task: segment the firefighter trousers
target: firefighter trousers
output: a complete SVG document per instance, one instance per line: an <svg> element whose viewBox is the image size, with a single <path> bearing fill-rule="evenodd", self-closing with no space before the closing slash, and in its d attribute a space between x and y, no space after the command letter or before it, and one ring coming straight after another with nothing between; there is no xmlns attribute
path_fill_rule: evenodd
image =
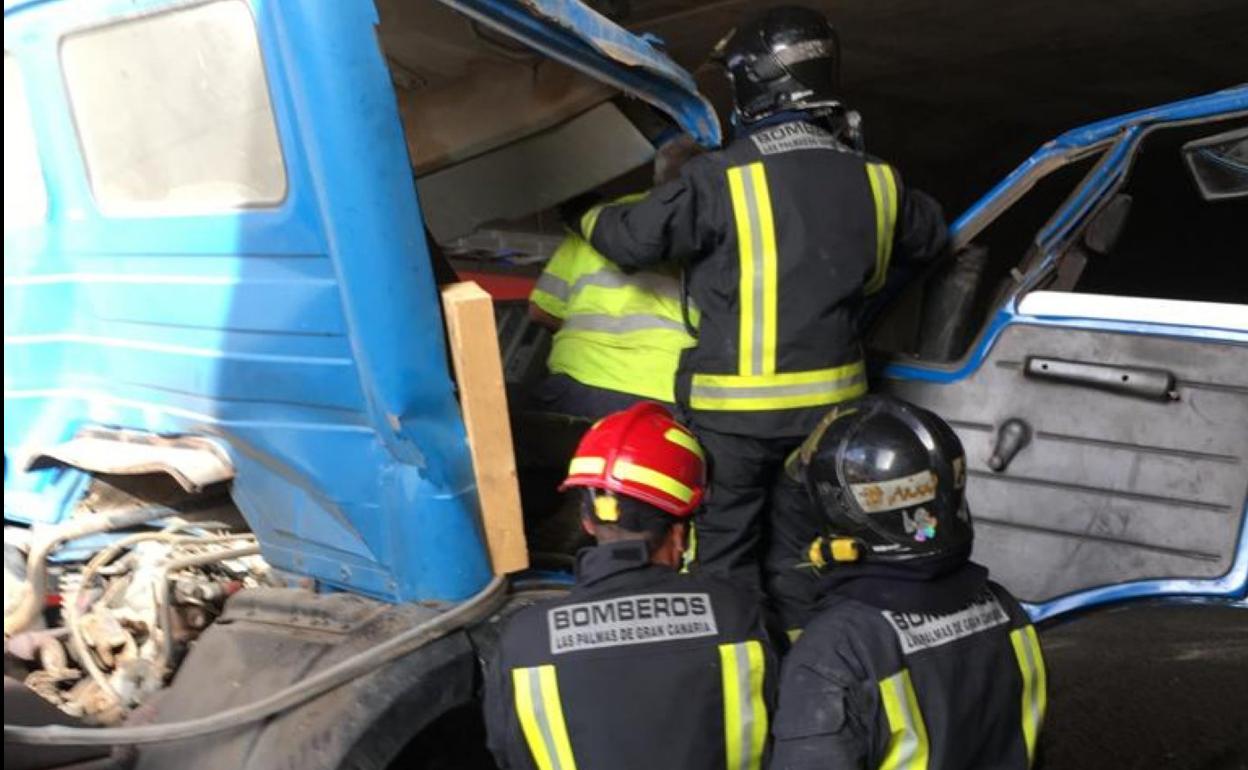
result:
<svg viewBox="0 0 1248 770"><path fill-rule="evenodd" d="M743 588L762 593L761 552L765 530L768 526L772 491L782 473L785 460L802 442L802 437L754 438L701 429L694 423L694 432L708 456L710 481L708 497L695 517L696 548L694 561L696 568L728 578Z"/></svg>

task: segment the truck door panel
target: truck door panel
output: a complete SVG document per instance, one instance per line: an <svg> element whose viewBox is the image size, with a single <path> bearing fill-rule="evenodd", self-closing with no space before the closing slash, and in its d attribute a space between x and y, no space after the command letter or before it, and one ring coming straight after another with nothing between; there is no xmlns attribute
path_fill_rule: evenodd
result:
<svg viewBox="0 0 1248 770"><path fill-rule="evenodd" d="M1213 340L1014 322L1006 325L979 366L964 379L951 382L885 380L884 389L934 410L954 424L967 449L969 474L968 498L977 524L976 558L986 564L997 578L1028 602L1042 603L1103 586L1166 579L1216 581L1232 572L1241 538L1248 487L1248 346ZM1174 400L1026 375L1028 358L1046 358L1173 373ZM1018 418L1030 428L1030 440L1001 472L988 465L1003 422Z"/></svg>

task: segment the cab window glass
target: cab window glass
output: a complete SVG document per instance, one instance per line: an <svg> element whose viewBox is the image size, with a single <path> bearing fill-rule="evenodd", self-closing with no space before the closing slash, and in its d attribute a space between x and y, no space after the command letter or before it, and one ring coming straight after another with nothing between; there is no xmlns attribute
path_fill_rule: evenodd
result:
<svg viewBox="0 0 1248 770"><path fill-rule="evenodd" d="M1016 284L1016 276L1025 271L1036 256L1035 240L1040 230L1069 197L1102 156L1095 151L1048 174L979 233L964 253L944 262L930 275L911 280L904 288L882 299L883 307L869 327L868 345L873 351L933 362L953 361L962 358Z"/></svg>
<svg viewBox="0 0 1248 770"><path fill-rule="evenodd" d="M34 132L19 65L11 55L5 53L4 62L4 228L33 225L44 220L48 200L38 158Z"/></svg>
<svg viewBox="0 0 1248 770"><path fill-rule="evenodd" d="M1121 232L1106 253L1091 253L1074 290L1079 292L1153 298L1240 303L1248 302L1248 283L1244 278L1248 265L1248 198L1205 201L1189 175L1181 152L1184 143L1248 125L1248 118L1161 129L1146 135L1135 157L1129 178L1120 192L1132 198Z"/></svg>
<svg viewBox="0 0 1248 770"><path fill-rule="evenodd" d="M246 4L231 0L171 11L72 34L62 41L61 60L70 100L94 194L102 210L111 212L184 213L276 204L285 197L286 177L253 18Z"/></svg>

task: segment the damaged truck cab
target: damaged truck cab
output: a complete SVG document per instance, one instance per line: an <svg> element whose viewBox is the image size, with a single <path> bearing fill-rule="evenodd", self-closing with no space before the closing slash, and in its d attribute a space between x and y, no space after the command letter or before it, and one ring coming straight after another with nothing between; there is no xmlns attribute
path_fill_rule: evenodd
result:
<svg viewBox="0 0 1248 770"><path fill-rule="evenodd" d="M606 128L630 136L632 167L646 161L653 150L609 101L619 88L641 95L707 143L718 142L718 123L689 76L648 44L577 3L450 2L402 3L109 0L103 2L5 3L5 519L29 544L6 550L6 636L42 630L44 609L63 595L42 564L80 520L120 526L177 516L164 541L220 531L196 522L236 505L270 569L264 582L235 593L225 617L199 639L172 686L146 705L149 720L171 722L250 703L442 615L448 604L497 590L483 537L465 429L449 368L426 233L463 234L454 200L470 184L502 214L513 199L473 175L473 161L529 134ZM223 767L386 767L430 722L472 701L477 660L463 630L443 629L438 640L349 682L308 706L224 734L140 751L139 766ZM493 96L505 112L460 115L465 85L504 76L520 57L526 78ZM606 159L590 177L542 184L547 206L626 171ZM239 590L224 562L213 567L211 590ZM26 586L9 556L39 555ZM151 495L132 483L153 474L173 480ZM422 215L413 170L441 217ZM47 685L82 713L83 696ZM158 637L131 634L141 656ZM103 691L129 690L115 676L104 676Z"/></svg>

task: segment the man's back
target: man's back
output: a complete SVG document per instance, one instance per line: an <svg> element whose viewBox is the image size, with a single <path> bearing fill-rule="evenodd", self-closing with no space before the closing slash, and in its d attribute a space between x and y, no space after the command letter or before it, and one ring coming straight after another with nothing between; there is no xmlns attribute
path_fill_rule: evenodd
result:
<svg viewBox="0 0 1248 770"><path fill-rule="evenodd" d="M865 377L854 318L863 296L882 287L892 261L930 261L944 248L945 232L938 205L924 196L905 190L895 169L842 146L828 129L799 117L770 127L754 128L722 150L693 159L682 169L681 180L655 189L647 199L630 206L609 205L581 224L596 247L616 263L638 268L672 260L688 264L690 293L702 312L698 346L683 357L677 399L692 408L696 424L724 432L760 436L803 436L827 406L865 393Z"/></svg>
<svg viewBox="0 0 1248 770"><path fill-rule="evenodd" d="M714 579L680 575L670 569L644 564L644 547L634 541L593 548L582 561L577 588L566 598L520 611L507 626L487 676L486 706L491 748L504 768L687 768L760 767L765 743L777 661L763 631L758 607L742 598L730 585Z"/></svg>
<svg viewBox="0 0 1248 770"><path fill-rule="evenodd" d="M807 628L785 661L776 726L773 768L925 768L929 770L1026 768L1031 765L1045 706L1045 670L1036 634L1018 603L1002 587L990 584L970 602L949 613L911 613L883 610L854 599L833 595L819 616Z"/></svg>

